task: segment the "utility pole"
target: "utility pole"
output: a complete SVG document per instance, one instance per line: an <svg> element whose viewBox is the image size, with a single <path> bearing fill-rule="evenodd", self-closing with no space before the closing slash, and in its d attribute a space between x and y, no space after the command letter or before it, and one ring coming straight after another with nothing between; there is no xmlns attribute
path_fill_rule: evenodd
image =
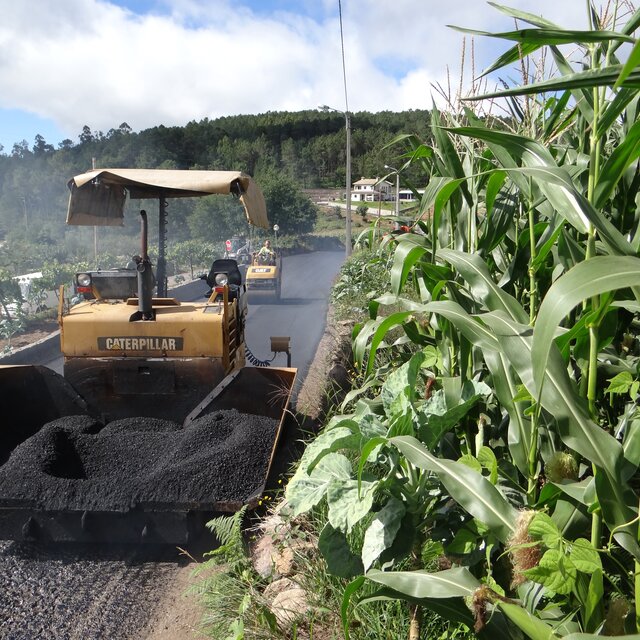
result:
<svg viewBox="0 0 640 640"><path fill-rule="evenodd" d="M345 254L347 258L352 254L352 230L351 207L351 191L352 187L351 168L351 115L349 111L343 111L331 107L327 105L317 107L323 112L332 111L342 114L345 118L346 138L346 189L345 193L346 205L346 225Z"/></svg>
<svg viewBox="0 0 640 640"><path fill-rule="evenodd" d="M351 128L350 115L348 111L344 112L346 127L346 244L346 249L345 253L347 258L351 255L352 249L352 230L351 207Z"/></svg>

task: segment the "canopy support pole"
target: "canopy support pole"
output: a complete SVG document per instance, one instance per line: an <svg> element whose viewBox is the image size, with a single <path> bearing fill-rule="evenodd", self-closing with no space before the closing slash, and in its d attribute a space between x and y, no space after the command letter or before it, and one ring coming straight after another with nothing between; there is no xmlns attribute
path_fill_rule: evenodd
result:
<svg viewBox="0 0 640 640"><path fill-rule="evenodd" d="M167 297L166 258L166 245L167 223L167 201L162 195L159 199L158 253L158 258L156 274L157 276L157 293L158 297Z"/></svg>

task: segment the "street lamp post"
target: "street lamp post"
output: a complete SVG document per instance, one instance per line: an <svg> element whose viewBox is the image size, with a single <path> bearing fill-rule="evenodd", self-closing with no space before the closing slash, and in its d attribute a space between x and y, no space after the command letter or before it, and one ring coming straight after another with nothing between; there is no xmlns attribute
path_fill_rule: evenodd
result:
<svg viewBox="0 0 640 640"><path fill-rule="evenodd" d="M278 224L274 224L273 229L275 236L275 245L276 251L278 248L278 236L279 226Z"/></svg>
<svg viewBox="0 0 640 640"><path fill-rule="evenodd" d="M352 249L352 231L351 208L351 123L349 111L343 111L324 105L319 107L322 112L333 111L341 114L345 116L346 139L346 229L345 254L347 258L351 255Z"/></svg>
<svg viewBox="0 0 640 640"><path fill-rule="evenodd" d="M384 168L390 170L394 172L396 177L395 196L395 228L397 229L399 224L398 220L399 214L399 171L395 168L388 165L384 165Z"/></svg>

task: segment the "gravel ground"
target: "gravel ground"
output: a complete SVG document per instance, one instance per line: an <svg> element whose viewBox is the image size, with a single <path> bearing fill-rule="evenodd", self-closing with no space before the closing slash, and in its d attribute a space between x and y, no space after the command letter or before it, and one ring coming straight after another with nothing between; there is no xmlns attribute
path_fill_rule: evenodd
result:
<svg viewBox="0 0 640 640"><path fill-rule="evenodd" d="M6 640L140 640L147 635L143 632L149 620L157 613L160 596L178 569L181 561L175 549L139 548L135 549L99 547L92 545L60 545L47 546L0 541L0 639Z"/></svg>

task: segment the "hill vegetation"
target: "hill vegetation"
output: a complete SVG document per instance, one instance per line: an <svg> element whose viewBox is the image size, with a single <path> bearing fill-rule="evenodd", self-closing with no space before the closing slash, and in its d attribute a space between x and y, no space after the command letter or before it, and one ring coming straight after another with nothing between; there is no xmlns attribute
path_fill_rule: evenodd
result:
<svg viewBox="0 0 640 640"><path fill-rule="evenodd" d="M0 266L13 274L39 270L44 262L73 262L95 260L93 229L66 228L64 222L68 194L65 184L71 177L91 169L93 162L98 167L241 170L255 177L264 191L271 221L278 223L283 233L304 233L312 230L317 212L302 195L301 189L345 187L345 141L344 118L336 112L303 111L294 113L275 112L258 115L240 115L189 123L183 127L158 126L136 133L125 123L104 133L84 126L76 142L66 138L55 147L38 134L32 146L25 140L15 144L10 152L0 149L0 239L3 243ZM412 132L422 139L428 135L429 113L424 111L357 113L352 116L352 175L383 176L390 154L382 149L400 133ZM238 202L213 198L171 200L169 211L169 236L172 243L189 241L218 242L233 233L246 231ZM99 237L98 254L109 254L135 251L137 216L128 215L125 229L109 231L109 238ZM157 208L149 202L149 211Z"/></svg>

